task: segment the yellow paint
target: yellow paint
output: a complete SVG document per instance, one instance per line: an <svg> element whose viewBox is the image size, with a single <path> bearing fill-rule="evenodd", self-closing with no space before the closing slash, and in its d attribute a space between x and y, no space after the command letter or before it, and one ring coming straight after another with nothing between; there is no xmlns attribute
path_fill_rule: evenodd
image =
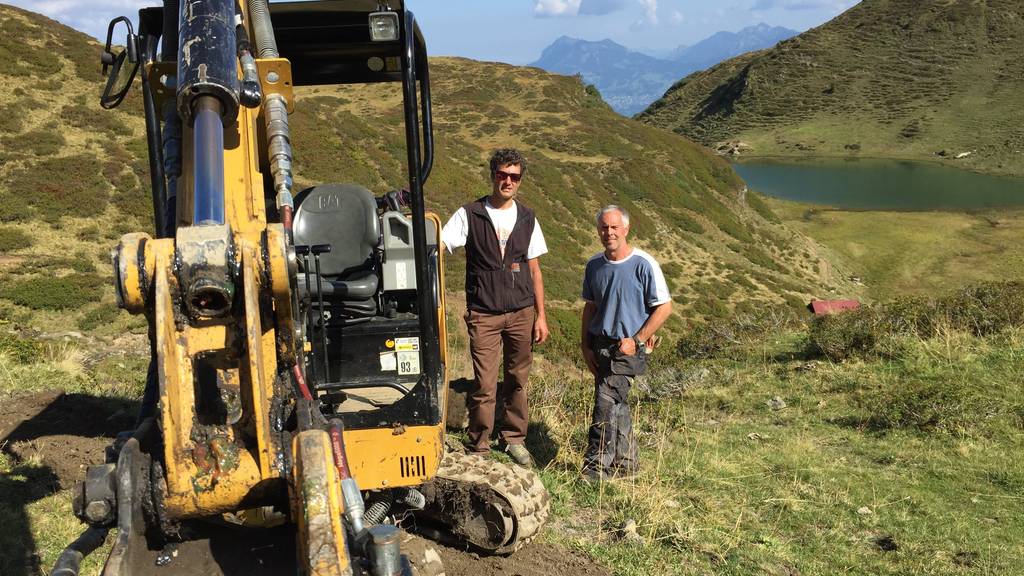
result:
<svg viewBox="0 0 1024 576"><path fill-rule="evenodd" d="M347 430L344 434L347 454L351 472L361 490L366 490L418 485L434 476L439 465L443 450L443 428L444 418L440 426L429 426L409 427L399 434L395 434L396 430L391 428L360 430ZM405 478L401 477L401 459L405 457L420 457L424 458L424 470L426 474Z"/></svg>
<svg viewBox="0 0 1024 576"><path fill-rule="evenodd" d="M122 306L131 313L140 313L145 310L148 287L143 279L152 279L155 263L153 251L149 245L152 239L147 233L130 233L123 236L114 252L114 264L120 283L119 290L123 298Z"/></svg>
<svg viewBox="0 0 1024 576"><path fill-rule="evenodd" d="M350 573L350 561L345 542L345 534L341 519L345 507L339 479L334 463L329 435L321 430L306 430L293 439L292 450L296 460L293 469L293 516L302 519L299 523L300 554L304 556L305 573L311 576L339 576Z"/></svg>
<svg viewBox="0 0 1024 576"><path fill-rule="evenodd" d="M264 95L279 94L285 98L287 111L290 113L294 112L294 98L292 78L290 63L286 58L268 59L257 59L256 63ZM278 82L271 83L268 79L271 73L277 74Z"/></svg>

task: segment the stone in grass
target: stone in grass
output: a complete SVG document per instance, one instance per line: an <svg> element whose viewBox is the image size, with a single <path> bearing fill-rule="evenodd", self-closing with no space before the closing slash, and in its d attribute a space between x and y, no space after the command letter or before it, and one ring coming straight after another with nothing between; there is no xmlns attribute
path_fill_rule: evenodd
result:
<svg viewBox="0 0 1024 576"><path fill-rule="evenodd" d="M785 401L781 397L777 396L767 401L767 405L771 410L776 411L784 409L787 405Z"/></svg>
<svg viewBox="0 0 1024 576"><path fill-rule="evenodd" d="M890 552L898 550L899 546L895 540L891 535L881 535L873 538L873 542L878 549L885 552Z"/></svg>
<svg viewBox="0 0 1024 576"><path fill-rule="evenodd" d="M972 551L958 551L953 558L954 563L963 567L973 567L978 561L980 556L978 552Z"/></svg>
<svg viewBox="0 0 1024 576"><path fill-rule="evenodd" d="M639 544L643 544L644 540L638 533L637 525L635 519L627 519L619 529L619 538L625 541Z"/></svg>
<svg viewBox="0 0 1024 576"><path fill-rule="evenodd" d="M860 515L872 515L873 513L872 509L867 506L863 506L856 511Z"/></svg>

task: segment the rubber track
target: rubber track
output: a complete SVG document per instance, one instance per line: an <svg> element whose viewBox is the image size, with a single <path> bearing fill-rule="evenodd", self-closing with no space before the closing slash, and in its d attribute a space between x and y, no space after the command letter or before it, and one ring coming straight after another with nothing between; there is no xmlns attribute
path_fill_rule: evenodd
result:
<svg viewBox="0 0 1024 576"><path fill-rule="evenodd" d="M481 485L497 493L510 508L513 515L514 539L494 552L498 554L509 554L523 547L537 536L548 518L550 497L538 474L530 469L479 456L454 452L448 452L443 458L437 474L440 478L462 483Z"/></svg>

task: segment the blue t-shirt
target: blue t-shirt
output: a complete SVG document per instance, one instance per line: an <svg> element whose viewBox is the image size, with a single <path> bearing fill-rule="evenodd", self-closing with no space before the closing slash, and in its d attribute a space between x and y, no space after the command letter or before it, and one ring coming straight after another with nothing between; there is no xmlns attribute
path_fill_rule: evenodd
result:
<svg viewBox="0 0 1024 576"><path fill-rule="evenodd" d="M646 322L652 308L670 301L671 297L660 266L651 255L634 247L632 253L621 261L609 261L602 252L591 258L586 265L582 290L582 299L596 304L597 310L588 329L590 333L616 339L621 339L634 336Z"/></svg>

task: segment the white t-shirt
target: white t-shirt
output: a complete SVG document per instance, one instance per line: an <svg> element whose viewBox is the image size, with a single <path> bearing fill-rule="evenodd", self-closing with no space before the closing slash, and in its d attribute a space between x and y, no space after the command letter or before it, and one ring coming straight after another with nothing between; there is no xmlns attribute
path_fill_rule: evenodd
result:
<svg viewBox="0 0 1024 576"><path fill-rule="evenodd" d="M518 215L517 204L513 202L511 208L501 209L492 208L489 201L485 201L485 209L495 229L502 256L504 256L505 246L517 220ZM466 212L464 207L460 207L445 225L442 230L442 240L450 254L457 248L465 246L468 240L469 226ZM546 244L539 221L536 220L527 251L527 259L532 259L540 256L548 252Z"/></svg>

